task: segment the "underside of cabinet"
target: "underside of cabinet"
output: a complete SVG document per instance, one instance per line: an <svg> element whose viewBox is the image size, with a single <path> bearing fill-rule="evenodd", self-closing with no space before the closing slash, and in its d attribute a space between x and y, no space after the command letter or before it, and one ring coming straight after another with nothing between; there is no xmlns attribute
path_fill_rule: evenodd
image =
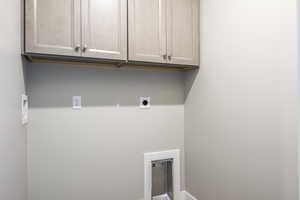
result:
<svg viewBox="0 0 300 200"><path fill-rule="evenodd" d="M190 70L198 69L200 67L196 66L189 66L184 65L180 66L178 65L164 64L150 63L133 61L119 60L100 59L90 58L77 57L67 56L61 56L41 54L31 53L24 53L23 56L29 61L35 63L54 63L61 64L80 65L91 66L104 67L123 68L134 69L157 70L183 71Z"/></svg>

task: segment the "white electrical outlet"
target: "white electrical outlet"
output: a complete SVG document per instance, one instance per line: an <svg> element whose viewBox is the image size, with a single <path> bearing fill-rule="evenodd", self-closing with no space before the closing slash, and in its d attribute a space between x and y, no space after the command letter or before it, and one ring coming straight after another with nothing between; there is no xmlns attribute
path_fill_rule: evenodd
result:
<svg viewBox="0 0 300 200"><path fill-rule="evenodd" d="M140 97L140 108L146 109L144 108L150 108L151 106L151 98L149 97Z"/></svg>
<svg viewBox="0 0 300 200"><path fill-rule="evenodd" d="M73 108L74 110L78 110L82 109L82 107L81 96L73 96L72 100Z"/></svg>
<svg viewBox="0 0 300 200"><path fill-rule="evenodd" d="M21 103L22 119L22 124L24 125L28 123L28 96L24 94L21 97Z"/></svg>

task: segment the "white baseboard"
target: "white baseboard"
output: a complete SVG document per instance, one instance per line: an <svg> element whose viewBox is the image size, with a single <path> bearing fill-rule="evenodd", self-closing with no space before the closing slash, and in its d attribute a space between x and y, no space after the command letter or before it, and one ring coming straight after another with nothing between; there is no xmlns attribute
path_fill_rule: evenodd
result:
<svg viewBox="0 0 300 200"><path fill-rule="evenodd" d="M188 192L186 191L182 191L182 200L198 200Z"/></svg>

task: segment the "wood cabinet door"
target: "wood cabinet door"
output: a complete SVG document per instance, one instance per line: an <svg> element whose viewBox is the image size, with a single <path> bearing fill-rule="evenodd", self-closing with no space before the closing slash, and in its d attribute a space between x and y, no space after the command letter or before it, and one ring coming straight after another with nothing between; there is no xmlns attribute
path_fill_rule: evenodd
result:
<svg viewBox="0 0 300 200"><path fill-rule="evenodd" d="M128 0L128 5L129 41L129 60L134 61L150 62L161 63L167 63L166 48L166 0Z"/></svg>
<svg viewBox="0 0 300 200"><path fill-rule="evenodd" d="M199 9L198 0L167 0L167 43L168 63L174 64L199 65Z"/></svg>
<svg viewBox="0 0 300 200"><path fill-rule="evenodd" d="M26 0L25 9L26 9L25 24L25 52L30 53L49 54L71 56L80 56L80 0Z"/></svg>
<svg viewBox="0 0 300 200"><path fill-rule="evenodd" d="M114 59L127 60L127 0L83 0L82 3L82 56L86 57L106 59Z"/></svg>

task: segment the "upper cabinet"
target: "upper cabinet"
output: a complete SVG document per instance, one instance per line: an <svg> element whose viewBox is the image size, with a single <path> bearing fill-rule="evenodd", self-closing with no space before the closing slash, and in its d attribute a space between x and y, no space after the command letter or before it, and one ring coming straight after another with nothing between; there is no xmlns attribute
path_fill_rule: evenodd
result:
<svg viewBox="0 0 300 200"><path fill-rule="evenodd" d="M97 58L110 59L114 59L127 60L127 0L83 0L82 3L82 42L83 56L86 57Z"/></svg>
<svg viewBox="0 0 300 200"><path fill-rule="evenodd" d="M154 62L159 63L163 63L167 60L166 43L167 36L166 31L166 0L129 0L128 3L129 20L128 24L129 28L129 60L134 61Z"/></svg>
<svg viewBox="0 0 300 200"><path fill-rule="evenodd" d="M110 62L118 64L150 63L159 64L170 66L179 65L174 67L188 68L199 65L199 0L25 0L25 49L24 54L30 56L43 57L49 59L69 59L79 61L100 61Z"/></svg>
<svg viewBox="0 0 300 200"><path fill-rule="evenodd" d="M168 63L173 64L199 65L199 27L198 0L168 0L167 9L167 45Z"/></svg>
<svg viewBox="0 0 300 200"><path fill-rule="evenodd" d="M25 49L26 53L50 54L68 56L77 56L93 58L127 60L127 0L63 0L26 0L26 19L25 28L26 32Z"/></svg>
<svg viewBox="0 0 300 200"><path fill-rule="evenodd" d="M199 13L198 0L129 0L129 16L128 22L129 28L129 60L133 61L137 61L161 63L173 64L192 65L199 65Z"/></svg>
<svg viewBox="0 0 300 200"><path fill-rule="evenodd" d="M26 13L25 11L26 18L26 22L25 26L26 32L25 34L26 38L26 52L44 54L50 54L72 56L80 56L80 40L81 42L80 33L80 0L26 0Z"/></svg>

